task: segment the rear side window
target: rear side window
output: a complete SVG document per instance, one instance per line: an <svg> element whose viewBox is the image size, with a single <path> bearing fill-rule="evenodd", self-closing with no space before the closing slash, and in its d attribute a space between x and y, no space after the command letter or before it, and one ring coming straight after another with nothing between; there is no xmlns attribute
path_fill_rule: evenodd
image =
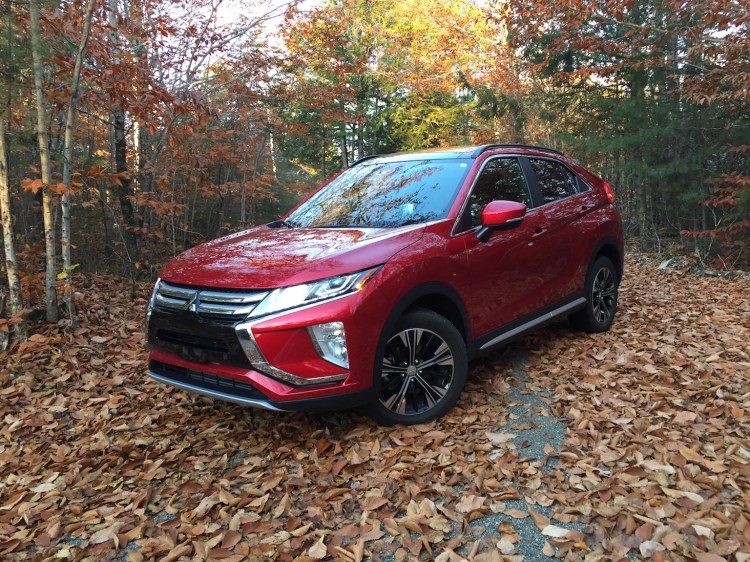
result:
<svg viewBox="0 0 750 562"><path fill-rule="evenodd" d="M529 160L537 178L538 184L542 194L544 203L549 203L574 195L578 192L578 183L577 178L569 169L559 162L553 160L529 158Z"/></svg>
<svg viewBox="0 0 750 562"><path fill-rule="evenodd" d="M488 162L480 174L469 198L468 206L470 221L469 229L481 225L481 212L489 202L497 200L505 200L523 203L531 207L530 195L521 166L516 158L497 158Z"/></svg>

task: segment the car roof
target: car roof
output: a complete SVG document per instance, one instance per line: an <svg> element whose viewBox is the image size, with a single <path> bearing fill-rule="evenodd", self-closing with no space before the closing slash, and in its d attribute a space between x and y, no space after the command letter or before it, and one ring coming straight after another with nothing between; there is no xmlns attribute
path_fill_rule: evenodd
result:
<svg viewBox="0 0 750 562"><path fill-rule="evenodd" d="M437 148L420 150L416 151L381 155L373 155L364 157L352 163L350 167L355 166L361 163L376 164L392 162L423 160L466 159L474 159L488 151L508 151L522 153L530 152L541 153L549 153L562 156L562 153L554 149L539 146L516 144L487 144L474 146Z"/></svg>

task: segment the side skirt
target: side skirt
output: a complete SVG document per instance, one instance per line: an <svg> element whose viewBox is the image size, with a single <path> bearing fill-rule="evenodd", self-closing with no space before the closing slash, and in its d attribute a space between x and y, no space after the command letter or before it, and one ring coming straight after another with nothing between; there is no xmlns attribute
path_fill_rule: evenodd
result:
<svg viewBox="0 0 750 562"><path fill-rule="evenodd" d="M553 320L560 317L566 316L584 307L586 303L586 298L582 296L574 296L573 299L552 304L552 306L526 317L508 324L481 337L476 340L476 347L481 352L486 351L490 348L508 341L536 328L548 323Z"/></svg>

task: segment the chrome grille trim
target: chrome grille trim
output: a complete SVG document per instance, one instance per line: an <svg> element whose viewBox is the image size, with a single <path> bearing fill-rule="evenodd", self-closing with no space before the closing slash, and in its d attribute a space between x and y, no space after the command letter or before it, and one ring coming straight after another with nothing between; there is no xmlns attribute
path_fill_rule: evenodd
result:
<svg viewBox="0 0 750 562"><path fill-rule="evenodd" d="M201 297L201 301L220 303L244 304L251 303L258 303L267 295L267 291L262 291L250 293L228 293L204 290L200 292Z"/></svg>
<svg viewBox="0 0 750 562"><path fill-rule="evenodd" d="M242 320L268 295L268 291L223 291L194 289L176 286L160 281L156 287L154 302L155 306L162 309L176 311L188 311L207 316L233 320Z"/></svg>
<svg viewBox="0 0 750 562"><path fill-rule="evenodd" d="M155 300L155 304L162 307L171 308L181 310L185 310L189 303L189 299L179 299L163 295L157 293Z"/></svg>
<svg viewBox="0 0 750 562"><path fill-rule="evenodd" d="M173 286L161 281L158 287L159 294L164 295L169 297L173 297L181 299L188 299L195 294L196 290Z"/></svg>
<svg viewBox="0 0 750 562"><path fill-rule="evenodd" d="M211 315L244 317L255 309L256 303L248 306L237 306L226 304L222 305L218 304L205 303L201 294L201 301L197 308L197 312L201 314Z"/></svg>

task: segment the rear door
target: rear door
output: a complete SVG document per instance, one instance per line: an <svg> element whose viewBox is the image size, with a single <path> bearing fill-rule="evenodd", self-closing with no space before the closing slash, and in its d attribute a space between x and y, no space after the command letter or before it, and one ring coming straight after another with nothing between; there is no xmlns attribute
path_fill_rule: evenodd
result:
<svg viewBox="0 0 750 562"><path fill-rule="evenodd" d="M554 273L549 279L549 284L540 296L542 303L547 305L564 298L583 288L591 247L591 239L596 237L596 225L594 220L586 220L596 203L596 196L586 183L561 162L553 158L535 157L528 157L524 163L531 172L533 189L537 190L537 196L541 201L541 208L546 218L548 231L545 237L545 244L550 248L551 264Z"/></svg>

